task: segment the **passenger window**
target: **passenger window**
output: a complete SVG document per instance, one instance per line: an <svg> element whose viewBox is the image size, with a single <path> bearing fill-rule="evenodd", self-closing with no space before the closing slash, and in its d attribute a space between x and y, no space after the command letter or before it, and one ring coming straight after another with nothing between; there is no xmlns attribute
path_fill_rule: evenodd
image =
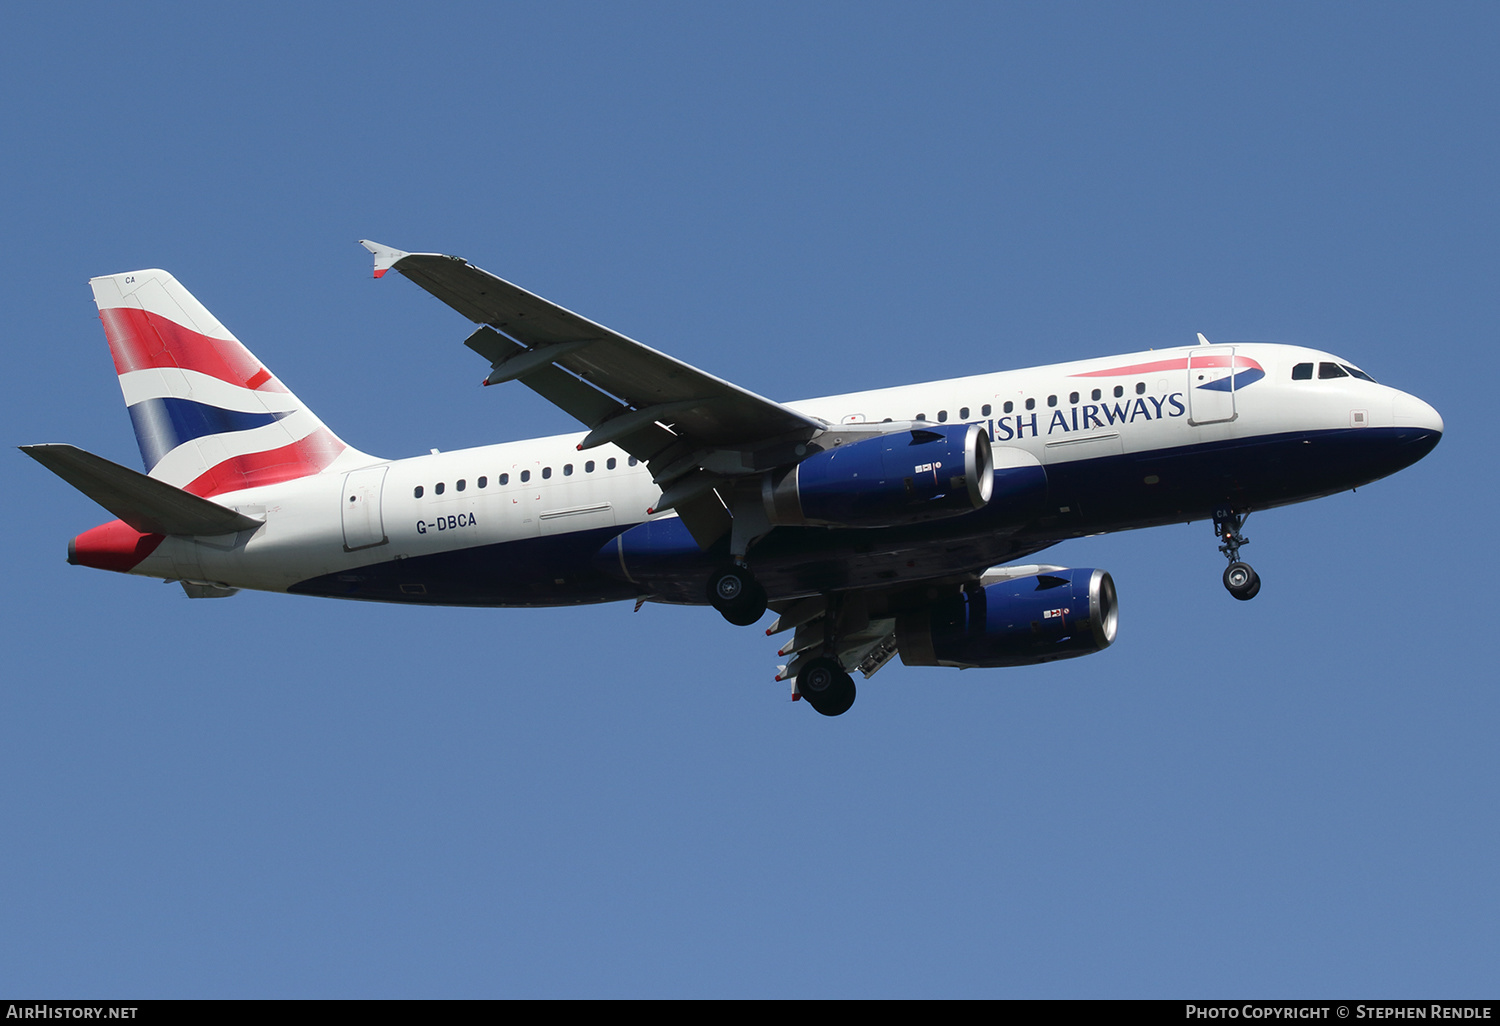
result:
<svg viewBox="0 0 1500 1026"><path fill-rule="evenodd" d="M606 469L611 470L616 469L617 462L616 458L611 457L606 462Z"/></svg>
<svg viewBox="0 0 1500 1026"><path fill-rule="evenodd" d="M1137 395L1143 395L1146 390L1145 382L1137 382L1135 390Z"/></svg>
<svg viewBox="0 0 1500 1026"><path fill-rule="evenodd" d="M1011 413L1014 408L1014 404L1010 401L1006 401L1003 406L1003 412L1007 414Z"/></svg>
<svg viewBox="0 0 1500 1026"><path fill-rule="evenodd" d="M445 483L440 482L435 485L434 489L435 495L443 495L445 488Z"/></svg>
<svg viewBox="0 0 1500 1026"><path fill-rule="evenodd" d="M509 477L508 473L499 474L498 483L503 486L509 484Z"/></svg>
<svg viewBox="0 0 1500 1026"><path fill-rule="evenodd" d="M1313 364L1310 362L1303 362L1295 365L1292 371L1292 380L1310 380L1313 376Z"/></svg>
<svg viewBox="0 0 1500 1026"><path fill-rule="evenodd" d="M966 407L960 409L959 414L959 418L966 421L969 417L970 409Z"/></svg>
<svg viewBox="0 0 1500 1026"><path fill-rule="evenodd" d="M573 464L566 464L563 469L564 476L571 476L573 473Z"/></svg>
<svg viewBox="0 0 1500 1026"><path fill-rule="evenodd" d="M523 470L520 475L520 481L524 483L530 480L531 473L529 469L527 470Z"/></svg>
<svg viewBox="0 0 1500 1026"><path fill-rule="evenodd" d="M423 497L424 491L423 486L419 485L414 488L414 498L419 499Z"/></svg>
<svg viewBox="0 0 1500 1026"><path fill-rule="evenodd" d="M1080 399L1080 395L1076 392L1071 392L1069 398L1070 404L1077 404Z"/></svg>
<svg viewBox="0 0 1500 1026"><path fill-rule="evenodd" d="M1102 398L1102 393L1100 389L1093 389L1091 393L1091 399L1094 401L1098 401Z"/></svg>
<svg viewBox="0 0 1500 1026"><path fill-rule="evenodd" d="M1031 410L1035 409L1035 398L1029 398L1025 400L1025 407L1027 410Z"/></svg>
<svg viewBox="0 0 1500 1026"><path fill-rule="evenodd" d="M1346 372L1337 364L1328 362L1319 363L1319 371L1318 375L1319 379L1331 379L1340 378L1348 376Z"/></svg>
<svg viewBox="0 0 1500 1026"><path fill-rule="evenodd" d="M461 492L465 490L466 486L466 479L459 479L456 483L456 491Z"/></svg>
<svg viewBox="0 0 1500 1026"><path fill-rule="evenodd" d="M633 467L637 465L639 461L636 457L632 456L628 458L628 466Z"/></svg>
<svg viewBox="0 0 1500 1026"><path fill-rule="evenodd" d="M915 418L916 421L921 422L925 422L927 419L925 413L918 413Z"/></svg>
<svg viewBox="0 0 1500 1026"><path fill-rule="evenodd" d="M595 469L595 461L587 461L585 465L585 473L593 473Z"/></svg>
<svg viewBox="0 0 1500 1026"><path fill-rule="evenodd" d="M483 489L487 487L487 477L481 476L477 481L477 488Z"/></svg>
<svg viewBox="0 0 1500 1026"><path fill-rule="evenodd" d="M938 422L943 423L947 422L948 414L946 410L940 410L938 414Z"/></svg>
<svg viewBox="0 0 1500 1026"><path fill-rule="evenodd" d="M1050 407L1055 407L1057 404L1057 395L1048 395L1047 405Z"/></svg>
<svg viewBox="0 0 1500 1026"><path fill-rule="evenodd" d="M1123 386L1116 385L1113 390L1113 394L1115 398L1119 398L1123 396L1124 392Z"/></svg>
<svg viewBox="0 0 1500 1026"><path fill-rule="evenodd" d="M992 412L992 406L989 404L984 404L981 409L981 415L988 418Z"/></svg>
<svg viewBox="0 0 1500 1026"><path fill-rule="evenodd" d="M549 465L548 467L543 467L542 474L543 479L550 479L552 473L552 469Z"/></svg>

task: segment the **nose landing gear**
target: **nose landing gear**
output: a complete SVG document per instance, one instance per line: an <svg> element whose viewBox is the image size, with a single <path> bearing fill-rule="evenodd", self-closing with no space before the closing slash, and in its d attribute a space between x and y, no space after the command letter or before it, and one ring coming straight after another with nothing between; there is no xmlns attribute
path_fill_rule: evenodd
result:
<svg viewBox="0 0 1500 1026"><path fill-rule="evenodd" d="M1223 576L1224 586L1235 599L1246 601L1253 598L1260 592L1261 582L1257 574L1249 564L1241 561L1239 557L1239 548L1250 540L1242 534L1241 529L1249 514L1240 514L1227 511L1217 511L1214 517L1214 528L1222 542L1218 548L1230 562Z"/></svg>

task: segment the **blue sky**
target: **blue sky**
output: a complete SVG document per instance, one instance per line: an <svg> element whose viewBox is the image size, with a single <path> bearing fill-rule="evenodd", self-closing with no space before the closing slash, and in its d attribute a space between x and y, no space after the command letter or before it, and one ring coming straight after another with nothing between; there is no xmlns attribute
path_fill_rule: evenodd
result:
<svg viewBox="0 0 1500 1026"><path fill-rule="evenodd" d="M1245 529L1265 588L1253 603L1229 599L1207 523L1071 542L1047 558L1112 571L1122 596L1121 640L1106 653L1012 672L886 668L842 719L818 718L773 681L776 643L702 609L426 610L254 594L192 603L177 587L65 565L66 539L107 517L18 451L4 457L5 669L0 693L0 993L33 996L1494 996L1500 959L1499 797L1493 532L1500 160L1500 10L1487 4L817 4L254 5L234 12L145 3L122 9L28 5L9 10L0 48L0 183L6 196L0 275L11 398L0 411L9 444L66 440L133 466L138 458L86 282L90 275L167 267L349 443L391 458L574 429L520 386L482 389L466 321L399 277L373 282L358 238L458 255L762 395L795 398L1213 339L1267 339L1329 348L1438 407L1449 431L1423 463L1358 492L1254 516Z"/></svg>

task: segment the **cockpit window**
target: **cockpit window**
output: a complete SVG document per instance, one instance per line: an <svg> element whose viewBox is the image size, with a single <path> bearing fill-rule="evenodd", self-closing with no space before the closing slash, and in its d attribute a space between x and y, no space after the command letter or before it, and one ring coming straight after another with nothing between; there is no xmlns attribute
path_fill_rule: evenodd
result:
<svg viewBox="0 0 1500 1026"><path fill-rule="evenodd" d="M1329 362L1323 362L1319 364L1319 371L1318 376L1320 380L1340 378L1348 376L1347 372L1337 364Z"/></svg>
<svg viewBox="0 0 1500 1026"><path fill-rule="evenodd" d="M1313 376L1313 365L1310 361L1294 365L1291 376L1293 380L1310 380Z"/></svg>
<svg viewBox="0 0 1500 1026"><path fill-rule="evenodd" d="M1358 379L1370 382L1375 384L1375 379L1352 365L1344 364L1339 365L1352 376Z"/></svg>

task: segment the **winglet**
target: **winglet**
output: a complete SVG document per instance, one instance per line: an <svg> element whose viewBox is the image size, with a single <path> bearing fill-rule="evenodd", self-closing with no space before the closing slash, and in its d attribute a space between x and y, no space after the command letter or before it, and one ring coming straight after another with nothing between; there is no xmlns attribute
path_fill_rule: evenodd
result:
<svg viewBox="0 0 1500 1026"><path fill-rule="evenodd" d="M378 244L369 240L359 240L361 245L365 247L374 257L374 278L380 278L401 259L409 255L408 253Z"/></svg>

